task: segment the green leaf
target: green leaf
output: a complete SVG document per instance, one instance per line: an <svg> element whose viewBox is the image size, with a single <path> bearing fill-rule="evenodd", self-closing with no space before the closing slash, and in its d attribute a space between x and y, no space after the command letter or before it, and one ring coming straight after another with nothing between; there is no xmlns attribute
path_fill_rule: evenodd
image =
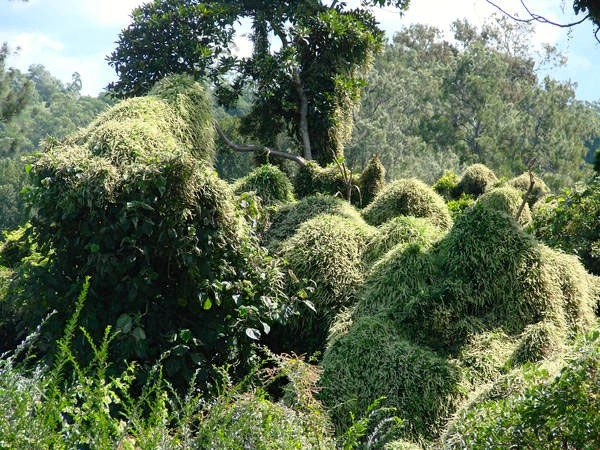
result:
<svg viewBox="0 0 600 450"><path fill-rule="evenodd" d="M261 336L261 335L260 331L254 328L246 328L245 332L248 337L254 340L259 340Z"/></svg>
<svg viewBox="0 0 600 450"><path fill-rule="evenodd" d="M116 325L118 330L126 334L130 332L132 328L133 322L132 318L129 314L123 313L118 317Z"/></svg>
<svg viewBox="0 0 600 450"><path fill-rule="evenodd" d="M203 305L203 309L206 310L210 310L212 306L212 301L208 298L204 301Z"/></svg>

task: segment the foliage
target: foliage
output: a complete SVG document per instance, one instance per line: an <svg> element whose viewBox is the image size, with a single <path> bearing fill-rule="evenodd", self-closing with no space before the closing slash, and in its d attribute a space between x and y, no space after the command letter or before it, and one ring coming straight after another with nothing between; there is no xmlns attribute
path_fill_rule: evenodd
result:
<svg viewBox="0 0 600 450"><path fill-rule="evenodd" d="M552 250L534 240L506 213L486 204L485 198L462 213L447 234L435 243L398 245L382 257L369 272L356 304L349 314L339 315L323 358L322 393L325 405L331 408L335 425L343 429L347 424L348 413L360 414L361 407L382 396L387 396L386 406L397 408L402 419L409 425L404 435L413 439L433 440L443 428L447 417L466 400L466 392L477 392L485 382L493 380L511 366L559 352L568 337L591 328L596 322L593 309L598 296L598 281L586 272L576 258Z"/></svg>
<svg viewBox="0 0 600 450"><path fill-rule="evenodd" d="M9 54L8 44L4 43L0 47L0 124L7 123L20 113L25 107L30 100L31 88L31 83L20 79L16 70L11 68L6 69L6 60Z"/></svg>
<svg viewBox="0 0 600 450"><path fill-rule="evenodd" d="M317 194L303 198L297 202L280 206L273 215L271 226L264 235L269 247L276 247L279 243L292 236L301 224L321 214L331 214L347 218L358 224L365 223L360 214L351 204L339 198L328 195L321 195Z"/></svg>
<svg viewBox="0 0 600 450"><path fill-rule="evenodd" d="M447 170L442 175L433 185L432 188L447 201L452 199L455 195L457 190L457 186L460 180L459 176L455 172Z"/></svg>
<svg viewBox="0 0 600 450"><path fill-rule="evenodd" d="M458 216L475 202L475 200L472 195L468 195L463 193L457 199L449 200L447 204L449 212L454 222L458 217Z"/></svg>
<svg viewBox="0 0 600 450"><path fill-rule="evenodd" d="M597 431L600 426L597 397L600 384L598 378L600 363L600 350L597 330L586 337L574 356L567 360L559 374L555 378L542 368L531 366L524 367L525 386L514 393L480 402L462 412L454 421L444 439L444 448L506 448L510 447L550 449L557 448L571 448L592 449L600 445Z"/></svg>
<svg viewBox="0 0 600 450"><path fill-rule="evenodd" d="M210 4L177 0L156 0L133 10L133 21L120 35L116 49L108 59L120 78L109 87L115 95L126 97L143 94L157 81L169 73L187 73L197 79L208 78L215 86L220 105L233 106L244 89L250 88L255 99L250 112L242 120L242 133L258 139L265 145L273 145L282 130L303 147L303 157L313 159L324 165L341 155L342 147L351 130L352 114L364 83L363 78L375 52L382 47L383 34L366 8L348 9L344 3L329 6L322 2L309 1L291 2L217 1ZM245 58L237 57L230 51L235 36L234 23L247 18L251 23L252 56ZM372 1L376 4L392 4L402 8L406 3L402 0L393 2ZM269 36L271 32L279 41L276 47Z"/></svg>
<svg viewBox="0 0 600 450"><path fill-rule="evenodd" d="M280 169L275 166L267 164L260 166L243 178L237 180L233 187L235 193L239 195L245 192L254 191L260 198L263 205L269 207L292 202L295 201L293 187L290 181L285 174Z"/></svg>
<svg viewBox="0 0 600 450"><path fill-rule="evenodd" d="M504 212L509 216L515 218L517 213L523 202L523 193L512 187L497 187L499 188L494 188L481 195L477 200L477 202L487 208L489 208ZM518 221L524 227L530 224L532 220L532 218L527 202L524 206Z"/></svg>
<svg viewBox="0 0 600 450"><path fill-rule="evenodd" d="M14 229L24 222L26 217L23 199L20 193L27 186L26 173L24 168L24 164L16 159L2 158L0 161L0 230Z"/></svg>
<svg viewBox="0 0 600 450"><path fill-rule="evenodd" d="M471 196L478 197L493 187L498 181L496 176L492 170L482 164L473 164L466 168L461 177L456 187L456 191L455 195L457 196L463 193Z"/></svg>
<svg viewBox="0 0 600 450"><path fill-rule="evenodd" d="M452 223L448 209L442 198L431 188L422 182L414 178L408 179L396 180L385 187L373 201L362 212L364 218L371 225L377 226L397 216L411 216L428 218L433 224L441 229L448 229Z"/></svg>
<svg viewBox="0 0 600 450"><path fill-rule="evenodd" d="M259 380L264 386L277 377L286 376L291 380L289 390L297 392L294 408L269 400L262 389L253 387L250 382L257 378L255 369L246 381L234 385L224 369L219 372L223 379L214 398L201 397L192 381L187 395L179 395L164 381L160 365L153 366L152 374L138 392L131 389L139 374L135 365L129 364L125 371L117 375L109 375L109 349L117 335L108 327L98 343L94 342L85 329L77 326L90 287L87 280L59 342L54 364L50 367L39 365L30 370L20 361L38 336L29 336L10 357L4 354L0 360L0 396L4 411L0 419L0 444L7 448L109 448L132 449L179 448L213 448L236 449L251 441L253 448L335 448L328 421L322 407L313 397L314 371L297 359L280 357L273 361L275 366L258 374L268 374L268 380ZM83 365L72 350L75 340L84 336L91 357L88 365Z"/></svg>
<svg viewBox="0 0 600 450"><path fill-rule="evenodd" d="M320 167L315 161L310 161L300 168L294 178L294 183L295 191L299 198L317 194L326 194L343 197L346 192L346 188L343 176L339 167L335 164L331 164L325 167ZM352 186L359 186L359 180L357 176L353 174L351 181ZM358 199L358 195L352 197Z"/></svg>
<svg viewBox="0 0 600 450"><path fill-rule="evenodd" d="M97 98L80 95L81 81L77 73L73 74L73 81L66 84L54 77L41 65L31 65L25 74L15 69L14 74L21 84L29 83L31 87L30 98L26 106L19 115L13 118L10 123L0 125L0 152L5 156L14 157L35 152L43 140L50 137L61 139L75 131L80 127L88 125L98 114L106 109L112 102L102 95Z"/></svg>
<svg viewBox="0 0 600 450"><path fill-rule="evenodd" d="M33 248L33 244L31 240L31 224L26 224L10 232L4 232L4 241L0 246L0 266L16 268L24 258L31 255Z"/></svg>
<svg viewBox="0 0 600 450"><path fill-rule="evenodd" d="M321 396L330 413L339 433L349 426L351 414L355 415L364 410L375 399L385 395L382 405L395 408L394 413L405 422L405 432L410 436L429 435L439 429L440 421L451 413L460 396L457 386L461 375L457 367L429 349L414 344L404 338L400 330L388 318L376 316L365 316L358 319L349 333L339 338L334 345L327 349L322 363L323 369Z"/></svg>
<svg viewBox="0 0 600 450"><path fill-rule="evenodd" d="M551 191L542 179L534 175L533 177L534 183L533 188L527 200L530 208L531 208L538 202L550 195ZM530 186L530 181L531 179L529 173L524 173L519 176L512 179L507 182L508 185L520 190L523 193L527 192Z"/></svg>
<svg viewBox="0 0 600 450"><path fill-rule="evenodd" d="M387 170L389 179L416 177L433 184L446 169L459 173L468 165L475 163L485 164L500 177L511 178L525 171L529 160L536 158L535 170L554 191L584 179L591 174L591 166L584 159L591 142L599 135L600 126L598 112L594 105L576 100L573 83L538 78L538 74L561 64L564 58L550 45L541 53L535 51L532 43L533 27L496 16L479 28L465 21L454 22L452 36L445 36L440 29L419 25L412 25L397 33L381 55L376 57L355 121L353 137L345 149L346 158L351 166L363 166L372 154L377 153Z"/></svg>
<svg viewBox="0 0 600 450"><path fill-rule="evenodd" d="M145 368L163 354L165 373L180 386L199 368L201 378L211 378L212 365L238 360L240 370L252 355L251 346L280 314L279 304L283 297L283 276L276 263L257 243L248 225L242 217L230 188L196 155L212 158L213 141L199 142L213 135L209 118L203 115L205 103L196 101L204 94L199 85L185 85L182 93L174 94L167 80L154 90L168 100L153 96L124 101L102 115L86 129L51 147L33 163L33 185L29 200L37 212L32 221L34 237L47 266L41 271L33 261L26 261L15 282L10 303L21 311L18 319L24 332L32 329L49 310L57 310L42 334L52 344L72 308L67 295L72 285L87 275L92 275L88 300L80 322L97 339L108 324L120 331L114 342L111 357L118 368L123 360L140 361ZM191 108L187 95L195 99Z"/></svg>
<svg viewBox="0 0 600 450"><path fill-rule="evenodd" d="M360 189L361 199L362 201L361 206L365 206L371 203L373 200L385 186L385 178L386 170L378 156L374 155L368 162L360 176L358 183Z"/></svg>
<svg viewBox="0 0 600 450"><path fill-rule="evenodd" d="M278 254L286 261L289 267L299 279L311 279L314 283L314 290L308 297L316 311L305 308L300 309L299 314L291 318L283 331L284 336L273 338L284 351L292 351L298 353L312 353L323 349L329 327L337 313L343 308L351 306L355 302L357 292L363 281L364 268L362 264L362 258L367 242L374 230L363 222L358 223L352 219L329 214L321 214L303 223L292 237L282 243Z"/></svg>
<svg viewBox="0 0 600 450"><path fill-rule="evenodd" d="M377 232L367 243L367 249L363 257L366 265L368 267L382 257L398 244L408 244L429 245L442 237L445 233L432 224L430 220L426 218L420 218L409 216L398 216L386 222L378 227Z"/></svg>
<svg viewBox="0 0 600 450"><path fill-rule="evenodd" d="M596 225L597 218L600 210L600 178L595 178L587 184L564 190L561 194L549 197L544 201L538 204L534 211L533 231L537 237L551 246L560 248L566 252L577 255L589 271L595 274L600 274L600 231Z"/></svg>

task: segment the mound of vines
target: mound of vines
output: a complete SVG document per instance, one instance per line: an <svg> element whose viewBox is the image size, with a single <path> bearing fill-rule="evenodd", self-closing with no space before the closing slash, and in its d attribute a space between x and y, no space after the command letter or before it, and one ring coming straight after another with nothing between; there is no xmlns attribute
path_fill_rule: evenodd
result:
<svg viewBox="0 0 600 450"><path fill-rule="evenodd" d="M91 277L88 296L81 315L81 324L95 339L102 335L107 325L118 331L111 346L116 366L126 360L149 364L163 354L166 374L178 381L187 379L200 367L200 379L208 378L213 364L241 361L240 368L251 355L250 342L259 338L278 315L283 286L283 276L274 261L264 253L239 210L236 198L228 184L218 178L212 167L214 145L210 98L201 86L189 78L177 76L158 83L148 96L124 101L100 116L89 126L62 142L54 143L32 165L33 186L29 201L35 212L31 224L41 257L36 263L26 262L12 288L21 313L18 319L23 333L32 330L49 311L57 311L42 329L43 339L50 344L59 337L70 314L76 295L85 277Z"/></svg>

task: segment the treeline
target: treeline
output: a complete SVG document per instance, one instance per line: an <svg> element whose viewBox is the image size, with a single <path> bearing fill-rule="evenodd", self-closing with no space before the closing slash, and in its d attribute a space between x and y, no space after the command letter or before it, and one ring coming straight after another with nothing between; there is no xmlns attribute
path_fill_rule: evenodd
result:
<svg viewBox="0 0 600 450"><path fill-rule="evenodd" d="M43 140L50 137L60 139L92 121L97 115L114 102L102 95L95 97L81 95L82 82L79 74L74 73L71 83L64 83L55 77L42 65L31 65L27 72L11 69L5 69L0 77L6 83L7 99L16 97L17 92L22 97L9 117L0 122L0 229L8 229L16 227L24 218L24 206L20 193L26 182L24 167L22 157L36 152Z"/></svg>
<svg viewBox="0 0 600 450"><path fill-rule="evenodd" d="M535 160L534 168L554 190L568 186L589 176L600 133L600 102L588 103L575 99L575 83L557 81L547 76L540 80L541 71L564 63L565 59L555 48L547 46L537 53L531 41L532 29L502 18L478 28L466 21L454 22L452 40L445 39L439 29L423 25L413 25L396 34L393 40L376 60L366 86L360 110L357 114L352 140L345 150L346 157L356 166L364 166L372 154L378 154L387 170L390 179L406 176L416 176L432 183L448 168L460 173L470 163L484 163L500 176L511 177L524 171L529 161Z"/></svg>

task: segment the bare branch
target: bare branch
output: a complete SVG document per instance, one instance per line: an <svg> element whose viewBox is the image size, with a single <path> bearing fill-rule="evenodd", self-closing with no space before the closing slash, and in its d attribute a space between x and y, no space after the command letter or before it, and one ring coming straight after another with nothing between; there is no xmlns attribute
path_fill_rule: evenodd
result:
<svg viewBox="0 0 600 450"><path fill-rule="evenodd" d="M236 151L241 152L257 152L255 151L266 153L269 155L277 156L286 159L292 160L302 166L306 165L306 160L298 155L271 149L268 147L260 145L236 144L228 138L218 124L215 121L214 126L216 131L227 146Z"/></svg>
<svg viewBox="0 0 600 450"><path fill-rule="evenodd" d="M513 15L509 13L500 6L494 2L490 0L486 0L486 2L497 9L503 14L515 21L523 23L531 23L535 22L547 24L562 28L568 28L573 27L582 23L591 17L589 14L584 17L580 20L575 21L570 23L560 23L552 21L538 14L532 12L526 4L524 0L521 0L521 4L529 16L529 18L521 18Z"/></svg>

